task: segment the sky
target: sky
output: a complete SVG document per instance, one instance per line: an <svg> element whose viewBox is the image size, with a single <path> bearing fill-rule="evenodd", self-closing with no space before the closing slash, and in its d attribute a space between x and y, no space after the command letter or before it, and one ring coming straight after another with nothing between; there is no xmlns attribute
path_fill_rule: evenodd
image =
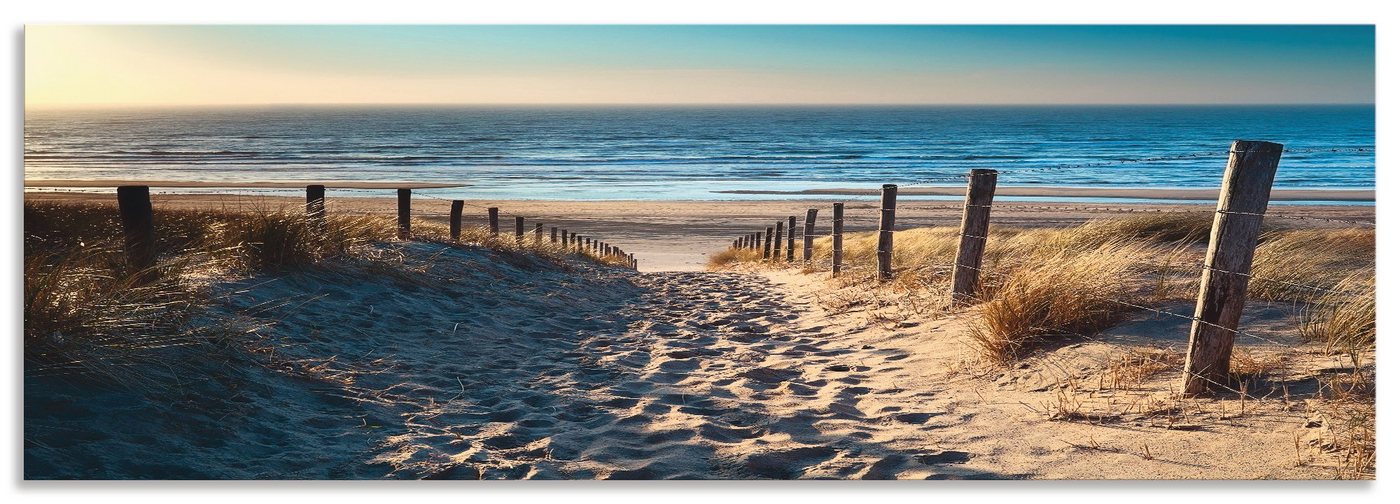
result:
<svg viewBox="0 0 1400 504"><path fill-rule="evenodd" d="M25 107L68 107L323 104L1211 104L1375 103L1375 39L1373 26L1169 26L737 25L514 26L510 25L413 26L296 26L292 25L102 26L34 25L25 27Z"/></svg>

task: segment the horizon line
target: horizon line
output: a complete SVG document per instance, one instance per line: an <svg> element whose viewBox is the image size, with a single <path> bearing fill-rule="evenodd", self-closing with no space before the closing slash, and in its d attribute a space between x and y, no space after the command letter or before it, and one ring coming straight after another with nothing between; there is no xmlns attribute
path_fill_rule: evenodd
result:
<svg viewBox="0 0 1400 504"><path fill-rule="evenodd" d="M753 107L1001 107L1111 107L1119 106L1152 107L1191 106L1197 107L1220 106L1260 107L1279 106L1368 106L1375 107L1376 103L1372 102L1297 102L1239 103L1203 102L1162 103L1158 102L1138 103L1055 103L1013 102L991 103L944 103L922 102L896 103L866 102L811 103L690 102L668 102L664 103L638 102L520 102L498 103L458 102L401 102L327 103L225 103L191 104L25 104L24 110L46 110L155 109L242 108L297 107L342 108L359 107L600 107L721 107L730 108Z"/></svg>

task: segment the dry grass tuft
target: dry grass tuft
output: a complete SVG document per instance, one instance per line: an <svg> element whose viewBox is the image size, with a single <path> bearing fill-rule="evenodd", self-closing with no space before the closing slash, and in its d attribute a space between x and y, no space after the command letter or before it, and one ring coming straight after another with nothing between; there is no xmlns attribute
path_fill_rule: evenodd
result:
<svg viewBox="0 0 1400 504"><path fill-rule="evenodd" d="M1268 232L1263 236L1255 253L1251 275L1261 280L1251 280L1249 284L1249 297L1279 301L1309 301L1321 295L1323 290L1340 283L1357 271L1375 271L1375 229L1347 228L1343 229L1311 229Z"/></svg>
<svg viewBox="0 0 1400 504"><path fill-rule="evenodd" d="M711 255L707 261L707 268L711 270L718 270L744 263L757 263L762 261L762 252L750 249L736 248L726 248L725 250Z"/></svg>
<svg viewBox="0 0 1400 504"><path fill-rule="evenodd" d="M1135 279L1141 259L1148 250L1136 245L1118 242L1105 244L1089 252L1067 251L1027 261L1000 280L994 292L981 307L969 333L987 358L996 362L1009 362L1018 358L1035 345L1055 336L1096 332L1118 321L1131 308L1115 301L1135 301L1140 297Z"/></svg>
<svg viewBox="0 0 1400 504"><path fill-rule="evenodd" d="M1376 327L1376 310L1375 277L1369 272L1354 274L1344 279L1310 305L1304 308L1300 316L1299 331L1302 338L1309 341L1325 342L1329 352L1342 352L1351 357L1354 365L1360 365L1360 357L1364 352L1375 349Z"/></svg>

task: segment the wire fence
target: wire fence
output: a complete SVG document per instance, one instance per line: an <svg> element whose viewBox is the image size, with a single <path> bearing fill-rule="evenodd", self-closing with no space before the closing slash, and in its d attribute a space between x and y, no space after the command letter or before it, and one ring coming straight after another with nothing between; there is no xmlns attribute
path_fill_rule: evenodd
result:
<svg viewBox="0 0 1400 504"><path fill-rule="evenodd" d="M1219 371L1192 373L1221 366L1207 361L1218 355L1230 356L1228 350L1235 336L1263 342L1286 350L1293 347L1276 338L1241 329L1235 325L1241 314L1226 315L1218 310L1242 310L1246 284L1253 282L1306 291L1312 294L1349 296L1364 294L1351 287L1318 285L1294 278L1276 278L1251 272L1250 263L1264 221L1272 219L1329 223L1361 228L1375 228L1375 221L1330 216L1265 213L1275 169L1285 153L1338 152L1343 148L1285 149L1276 143L1239 141L1228 149L1159 156L1003 170L973 170L965 174L922 178L884 185L880 190L858 194L881 194L880 223L875 270L880 281L892 278L894 195L898 188L953 182L967 183L967 203L943 207L962 211L962 227L952 238L960 242L954 262L942 271L953 277L951 294L954 304L972 301L972 286L982 282L1000 280L1000 275L981 266L981 256L987 242L996 238L988 232L989 214L997 205L972 204L989 200L997 182L1014 182L1025 174L1136 163L1147 163L1229 156L1217 209L1106 206L1035 205L1017 204L1009 207L1019 211L1042 210L1091 213L1176 214L1199 216L1213 220L1208 254L1203 262L1176 264L1165 263L1141 264L1164 272L1172 268L1184 278L1198 277L1201 284L1197 312L1189 315L1150 306L1133 300L1090 293L1081 293L1100 302L1192 323L1186 375L1200 375L1194 384L1187 378L1187 388L1197 388L1201 382L1218 384L1223 376ZM731 243L734 248L765 248L756 234L746 235ZM841 251L832 248L832 275L842 272ZM802 263L810 268L812 256L804 254ZM833 226L832 244L841 240ZM990 177L990 183L978 182L978 177ZM1364 153L1368 148L1351 148ZM804 234L812 233L809 224Z"/></svg>

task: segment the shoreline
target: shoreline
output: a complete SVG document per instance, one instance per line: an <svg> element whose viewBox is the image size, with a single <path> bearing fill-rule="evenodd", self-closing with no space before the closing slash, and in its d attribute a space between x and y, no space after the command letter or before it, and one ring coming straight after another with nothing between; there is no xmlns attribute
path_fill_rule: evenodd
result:
<svg viewBox="0 0 1400 504"><path fill-rule="evenodd" d="M720 251L740 235L774 226L779 219L803 215L808 208L818 209L817 233L828 233L832 200L816 199L709 201L659 201L637 200L594 201L465 199L464 226L485 226L487 207L499 207L503 227L517 215L549 227L561 227L582 235L601 237L635 254L641 271L692 271L704 269L709 254ZM993 224L1020 227L1051 227L1076 225L1092 219L1178 212L1209 214L1215 209L1215 201L1194 203L1085 204L1081 203L996 202L993 211ZM304 207L303 195L248 195L204 193L200 194L153 194L152 201L156 209L284 209L295 211ZM1268 215L1282 217L1274 222L1292 227L1346 227L1346 221L1375 222L1375 206L1315 205L1271 205ZM962 211L961 201L903 200L898 203L897 229L959 225ZM383 196L326 198L327 211L391 216L397 211L397 199L387 193ZM846 201L845 228L848 232L874 231L878 226L878 201ZM115 194L95 192L25 192L25 201L116 204ZM412 208L413 217L439 222L448 220L450 202L436 197L414 197ZM1291 220L1301 218L1328 220Z"/></svg>
<svg viewBox="0 0 1400 504"><path fill-rule="evenodd" d="M1173 200L1217 201L1219 189L1128 188L1104 188L1057 186L1034 187L1020 186L996 187L996 196L1029 197L1042 197ZM1274 189L1270 195L1271 201L1314 201L1375 202L1375 189ZM796 191L762 190L722 190L715 193L757 195L802 195L819 196L866 195L872 193L871 189L836 188L832 189L811 189ZM963 196L967 190L961 186L921 187L899 188L899 195L924 196Z"/></svg>
<svg viewBox="0 0 1400 504"><path fill-rule="evenodd" d="M239 189L301 189L313 184L320 184L329 189L396 189L400 188L415 189L452 188L467 187L471 184L458 183L409 182L333 181L272 181L226 182L182 181L65 179L57 180L31 180L25 179L24 188L113 188L124 185L142 185L160 188L200 188Z"/></svg>
<svg viewBox="0 0 1400 504"><path fill-rule="evenodd" d="M1013 186L997 187L996 195L1000 197L1053 199L1066 197L1066 202L1085 203L1130 203L1134 200L1215 202L1218 198L1218 188L1160 188L1138 187L1123 188L1068 186ZM114 188L121 185L146 185L154 188L251 190L256 189L300 189L319 181L277 181L225 182L135 180L63 179L59 180L24 180L24 188L41 191L45 189L95 189ZM1376 189L1324 188L1280 188L1271 191L1270 201L1289 201L1355 203L1375 203ZM742 196L793 196L797 197L868 196L877 192L871 188L820 188L796 190L736 189L710 191L714 194ZM319 183L329 189L444 189L472 187L471 183L451 183L396 181L327 181ZM966 187L958 186L934 186L900 187L900 196L927 196L960 197L965 196ZM643 201L632 199L610 200L519 199L515 201ZM652 201L748 201L719 199L649 200ZM479 197L451 199L485 199ZM1101 202L1087 201L1093 199L1106 200Z"/></svg>

